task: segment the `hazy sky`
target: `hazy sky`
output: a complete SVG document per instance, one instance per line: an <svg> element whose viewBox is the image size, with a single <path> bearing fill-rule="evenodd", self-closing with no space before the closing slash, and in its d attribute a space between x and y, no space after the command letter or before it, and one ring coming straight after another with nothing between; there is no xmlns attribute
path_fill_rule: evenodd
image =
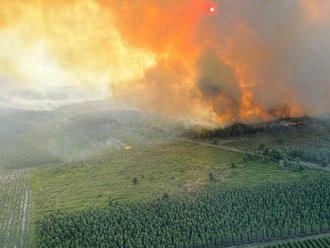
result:
<svg viewBox="0 0 330 248"><path fill-rule="evenodd" d="M38 87L34 86L22 88L13 83L7 83L6 79L1 78L0 104L0 108L13 108L29 110L50 110L59 106L91 100L106 100L110 98L110 91L107 83L95 88L90 89L80 85L73 86L71 85L55 85L44 87Z"/></svg>

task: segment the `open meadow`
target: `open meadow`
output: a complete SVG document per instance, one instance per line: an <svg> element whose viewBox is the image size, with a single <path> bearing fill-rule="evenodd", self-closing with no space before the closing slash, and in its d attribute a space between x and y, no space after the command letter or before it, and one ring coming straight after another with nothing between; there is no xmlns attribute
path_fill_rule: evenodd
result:
<svg viewBox="0 0 330 248"><path fill-rule="evenodd" d="M165 193L172 197L176 195L196 195L196 193L203 192L213 187L228 189L243 186L247 187L271 183L283 183L302 180L307 177L318 177L320 171L310 170L299 172L288 169L282 169L274 162L263 161L259 159L247 162L243 161L244 155L220 149L193 144L186 142L171 142L161 144L133 147L129 150L122 149L115 151L110 151L87 161L79 162L65 163L54 166L40 168L36 169L33 178L34 205L36 213L43 213L58 210L71 210L84 209L90 207L105 207L110 199L121 202L129 201L148 202L161 199Z"/></svg>
<svg viewBox="0 0 330 248"><path fill-rule="evenodd" d="M168 141L152 145L135 146L130 149L112 150L85 161L59 164L55 166L36 168L33 178L33 210L35 233L37 247L42 247L46 244L52 244L48 247L56 247L61 243L67 243L79 247L101 247L107 243L111 247L197 247L206 243L210 247L218 247L295 237L299 235L308 235L329 230L329 210L326 206L330 203L328 188L329 172L309 169L298 170L291 168L283 168L277 163L259 158L247 159L246 155L217 148L189 142ZM91 235L88 240L84 238L87 233ZM68 237L64 231L73 233ZM323 213L315 218L318 211ZM239 222L247 223L241 227ZM175 230L187 230L182 233Z"/></svg>

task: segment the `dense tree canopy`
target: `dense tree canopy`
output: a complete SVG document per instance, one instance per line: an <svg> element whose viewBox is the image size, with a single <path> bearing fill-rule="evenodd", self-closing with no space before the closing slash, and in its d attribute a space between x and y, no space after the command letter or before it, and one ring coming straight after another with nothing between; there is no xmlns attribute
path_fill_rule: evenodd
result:
<svg viewBox="0 0 330 248"><path fill-rule="evenodd" d="M36 222L36 239L38 248L65 247L162 247L166 248L175 247L221 247L229 245L292 237L301 234L319 233L330 229L330 177L321 174L317 180L309 180L283 185L269 185L250 188L239 188L227 191L219 190L214 190L194 200L190 199L167 199L148 204L118 204L110 201L109 207L102 209L91 209L74 213L56 213L44 217Z"/></svg>

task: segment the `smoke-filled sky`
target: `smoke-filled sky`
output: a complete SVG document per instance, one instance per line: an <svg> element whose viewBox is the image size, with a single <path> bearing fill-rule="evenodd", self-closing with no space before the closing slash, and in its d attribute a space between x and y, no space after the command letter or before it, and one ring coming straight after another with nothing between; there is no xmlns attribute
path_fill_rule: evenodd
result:
<svg viewBox="0 0 330 248"><path fill-rule="evenodd" d="M227 124L233 121L260 121L288 115L315 114L329 111L330 103L330 0L179 0L44 0L0 0L0 107L43 108L82 100L112 98L127 102L143 110L177 119L183 119L206 124ZM211 14L210 8L216 8Z"/></svg>

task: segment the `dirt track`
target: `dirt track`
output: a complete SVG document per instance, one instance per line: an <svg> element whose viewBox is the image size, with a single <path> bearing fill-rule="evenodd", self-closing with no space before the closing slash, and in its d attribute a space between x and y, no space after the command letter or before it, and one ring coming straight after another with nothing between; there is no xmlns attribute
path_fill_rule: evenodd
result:
<svg viewBox="0 0 330 248"><path fill-rule="evenodd" d="M316 234L298 237L290 239L284 239L271 241L267 242L255 243L243 245L234 246L226 247L229 248L260 248L267 247L271 245L275 245L284 243L291 241L291 242L298 241L302 241L312 239L316 239L320 238L329 237L330 233L325 233L321 234Z"/></svg>

